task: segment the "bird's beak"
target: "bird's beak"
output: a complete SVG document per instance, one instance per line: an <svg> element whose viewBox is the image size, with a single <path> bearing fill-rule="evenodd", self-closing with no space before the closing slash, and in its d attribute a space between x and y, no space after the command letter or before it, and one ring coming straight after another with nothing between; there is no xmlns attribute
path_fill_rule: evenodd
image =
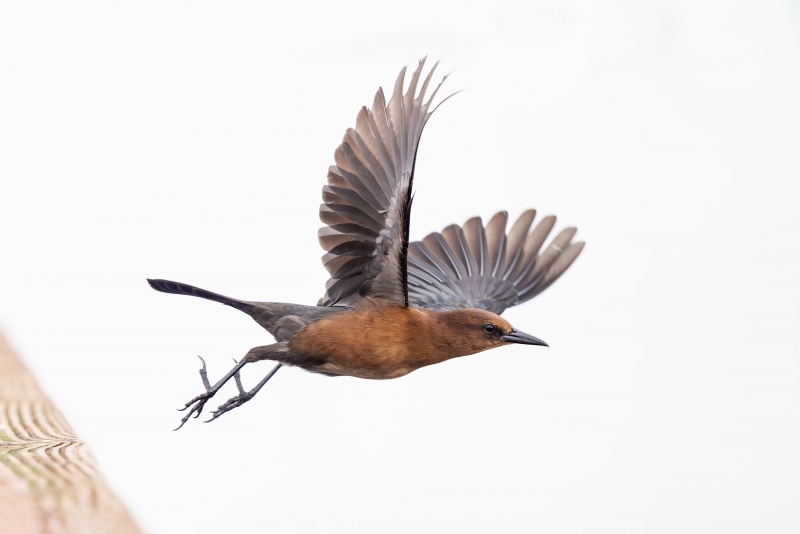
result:
<svg viewBox="0 0 800 534"><path fill-rule="evenodd" d="M543 346L550 347L547 343L540 339L526 333L513 329L512 329L510 333L503 336L502 339L504 342Z"/></svg>

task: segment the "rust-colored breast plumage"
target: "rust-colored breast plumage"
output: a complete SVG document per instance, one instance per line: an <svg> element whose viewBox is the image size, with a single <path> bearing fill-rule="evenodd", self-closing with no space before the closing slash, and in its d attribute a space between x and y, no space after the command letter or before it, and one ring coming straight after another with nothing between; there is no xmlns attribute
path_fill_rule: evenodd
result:
<svg viewBox="0 0 800 534"><path fill-rule="evenodd" d="M447 358L440 358L440 351L434 342L433 319L429 311L388 304L370 300L349 312L341 313L315 322L296 334L289 344L292 352L310 363L307 368L314 371L376 379L402 376L418 368Z"/></svg>

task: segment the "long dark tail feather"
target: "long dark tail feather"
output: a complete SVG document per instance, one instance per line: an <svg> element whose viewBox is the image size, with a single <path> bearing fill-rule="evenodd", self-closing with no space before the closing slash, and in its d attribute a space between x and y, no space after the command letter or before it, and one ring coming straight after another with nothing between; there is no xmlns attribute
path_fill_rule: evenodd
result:
<svg viewBox="0 0 800 534"><path fill-rule="evenodd" d="M152 288L160 292L193 296L218 302L232 307L252 316L257 309L256 305L252 303L231 298L186 284L162 279L146 279Z"/></svg>

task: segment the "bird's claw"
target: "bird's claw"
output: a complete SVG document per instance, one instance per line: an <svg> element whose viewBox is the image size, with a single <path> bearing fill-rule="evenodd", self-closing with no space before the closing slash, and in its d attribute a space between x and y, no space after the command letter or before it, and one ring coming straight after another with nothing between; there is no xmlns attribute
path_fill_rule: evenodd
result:
<svg viewBox="0 0 800 534"><path fill-rule="evenodd" d="M212 388L207 377L207 373L206 362L202 357L198 355L203 365L199 372L203 384L206 389L205 393L199 395L187 402L183 408L179 408L178 411L183 411L190 409L188 413L181 419L181 424L174 430L179 430L191 417L198 418L200 415L207 401L211 399L216 393L217 389Z"/></svg>
<svg viewBox="0 0 800 534"><path fill-rule="evenodd" d="M233 397L217 408L219 409L211 411L212 417L204 422L211 422L225 413L244 404L253 398L254 394L242 391L239 395Z"/></svg>
<svg viewBox="0 0 800 534"><path fill-rule="evenodd" d="M216 410L212 411L212 417L207 422L214 420L223 414L247 402L255 396L258 392L277 371L283 365L279 363L250 391L245 391L242 384L240 373L241 368L247 364L247 360L235 361L236 365L224 376L212 386L208 380L205 361L201 358L203 365L199 372L206 392L197 396L188 402L178 411L190 410L181 420L181 424L175 430L180 429L192 416L199 417L205 405L229 379L233 378L239 393L223 404Z"/></svg>

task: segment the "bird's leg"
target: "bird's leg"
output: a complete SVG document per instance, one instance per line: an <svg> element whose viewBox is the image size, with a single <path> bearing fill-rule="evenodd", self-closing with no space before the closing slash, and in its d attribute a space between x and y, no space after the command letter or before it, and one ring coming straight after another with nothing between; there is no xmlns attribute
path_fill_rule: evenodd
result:
<svg viewBox="0 0 800 534"><path fill-rule="evenodd" d="M222 386L232 378L236 380L241 396L243 391L239 374L242 367L248 363L264 359L273 359L288 352L288 348L285 343L278 343L270 345L257 347L250 350L244 358L240 361L224 376L212 386L208 379L205 361L201 358L203 365L199 372L206 392L190 400L180 411L189 409L188 413L181 419L181 424L175 430L180 429L192 416L199 417L207 401L213 397ZM250 392L248 400L264 385L260 384ZM277 368L269 376L274 374ZM236 405L244 403L245 400Z"/></svg>
<svg viewBox="0 0 800 534"><path fill-rule="evenodd" d="M219 417L223 414L233 409L238 407L252 399L258 392L274 375L283 365L279 363L252 389L247 392L243 389L238 372L236 373L235 377L239 394L233 397L220 406L217 410L211 412L213 417L205 422L209 422Z"/></svg>

